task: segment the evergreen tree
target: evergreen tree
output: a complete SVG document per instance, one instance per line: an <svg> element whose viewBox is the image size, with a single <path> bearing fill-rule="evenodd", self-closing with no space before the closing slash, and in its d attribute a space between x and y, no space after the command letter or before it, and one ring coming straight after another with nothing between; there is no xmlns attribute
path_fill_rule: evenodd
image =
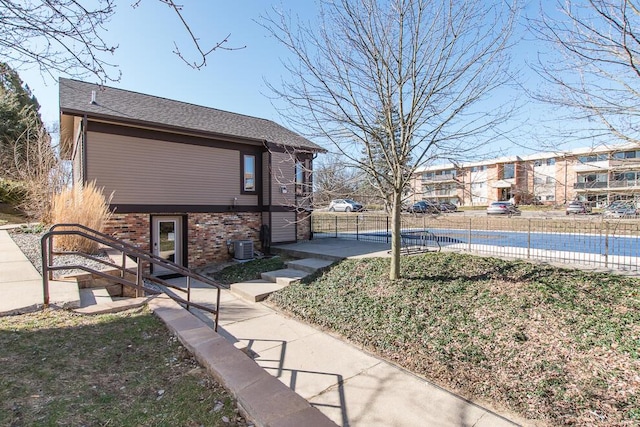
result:
<svg viewBox="0 0 640 427"><path fill-rule="evenodd" d="M39 113L40 106L36 98L31 92L28 86L23 83L17 72L5 63L0 63L0 163L1 177L10 178L15 176L17 171L24 162L26 158L27 147L30 143L35 142L44 126Z"/></svg>

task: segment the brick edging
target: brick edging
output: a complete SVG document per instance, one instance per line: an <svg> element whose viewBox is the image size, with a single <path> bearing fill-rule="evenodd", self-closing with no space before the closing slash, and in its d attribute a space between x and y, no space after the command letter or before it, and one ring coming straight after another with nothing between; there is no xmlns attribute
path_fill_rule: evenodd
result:
<svg viewBox="0 0 640 427"><path fill-rule="evenodd" d="M302 425L313 427L318 426L336 426L336 424L296 393L263 369L257 363L196 317L165 295L152 299L148 304L153 313L160 318L207 371L235 397L242 413L260 427L292 427Z"/></svg>

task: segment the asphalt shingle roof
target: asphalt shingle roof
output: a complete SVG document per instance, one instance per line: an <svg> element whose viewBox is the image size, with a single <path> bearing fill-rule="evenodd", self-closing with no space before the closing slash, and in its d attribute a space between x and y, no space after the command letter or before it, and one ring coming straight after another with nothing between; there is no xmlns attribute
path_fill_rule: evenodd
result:
<svg viewBox="0 0 640 427"><path fill-rule="evenodd" d="M322 147L272 121L197 105L110 87L103 86L70 79L59 78L60 106L61 112L66 114L79 113L97 117L116 119L193 131L257 140L305 150L318 151L325 151ZM92 90L96 92L95 103L91 103Z"/></svg>

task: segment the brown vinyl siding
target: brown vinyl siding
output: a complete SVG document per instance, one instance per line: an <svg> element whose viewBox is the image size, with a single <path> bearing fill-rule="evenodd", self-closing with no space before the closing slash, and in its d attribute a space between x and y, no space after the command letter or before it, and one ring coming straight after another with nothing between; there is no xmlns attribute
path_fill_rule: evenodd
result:
<svg viewBox="0 0 640 427"><path fill-rule="evenodd" d="M271 201L271 205L280 206L295 206L295 183L294 179L295 167L295 162L290 153L282 153L272 152L271 169L271 184L272 188ZM281 192L284 185L287 189L287 193Z"/></svg>
<svg viewBox="0 0 640 427"><path fill-rule="evenodd" d="M73 175L73 179L74 183L82 184L83 175L82 166L82 158L83 158L81 137L79 135L74 145L72 168Z"/></svg>
<svg viewBox="0 0 640 427"><path fill-rule="evenodd" d="M272 236L272 243L289 242L296 241L296 224L295 226L296 216L295 212L272 212L272 222L271 226Z"/></svg>
<svg viewBox="0 0 640 427"><path fill-rule="evenodd" d="M114 192L112 204L231 205L237 197L237 205L258 205L257 195L241 195L240 151L152 140L128 136L111 135L103 133L89 132L87 138L87 180L96 179L98 187L104 187L105 195Z"/></svg>

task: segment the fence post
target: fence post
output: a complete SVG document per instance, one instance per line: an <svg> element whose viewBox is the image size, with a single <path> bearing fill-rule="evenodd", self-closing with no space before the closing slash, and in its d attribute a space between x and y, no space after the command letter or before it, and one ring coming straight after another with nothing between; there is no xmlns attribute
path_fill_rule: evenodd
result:
<svg viewBox="0 0 640 427"><path fill-rule="evenodd" d="M359 241L359 214L357 214L356 217L356 240Z"/></svg>
<svg viewBox="0 0 640 427"><path fill-rule="evenodd" d="M386 242L388 245L389 241L389 218L387 214L386 219Z"/></svg>
<svg viewBox="0 0 640 427"><path fill-rule="evenodd" d="M609 223L605 221L605 255L604 253L605 259L605 268L608 268L608 262L609 242Z"/></svg>
<svg viewBox="0 0 640 427"><path fill-rule="evenodd" d="M471 234L472 226L472 218L469 218L468 237L468 252L471 252L471 240L472 232Z"/></svg>
<svg viewBox="0 0 640 427"><path fill-rule="evenodd" d="M143 266L140 258L138 256L137 261L136 282L137 286L136 287L136 297L142 297L143 295L142 291L143 281Z"/></svg>
<svg viewBox="0 0 640 427"><path fill-rule="evenodd" d="M338 219L337 214L335 217L334 215L335 223L335 236L333 237L337 238L338 236Z"/></svg>
<svg viewBox="0 0 640 427"><path fill-rule="evenodd" d="M528 222L528 233L527 238L528 236L527 243L527 259L531 258L530 257L531 239L531 220L529 217Z"/></svg>
<svg viewBox="0 0 640 427"><path fill-rule="evenodd" d="M120 275L121 278L125 278L126 264L126 252L123 251L122 254L122 269Z"/></svg>
<svg viewBox="0 0 640 427"><path fill-rule="evenodd" d="M53 254L54 250L53 249L54 243L53 239L54 237L52 234L48 239L47 252L48 250L48 261L52 266L53 264ZM48 270L48 278L49 280L53 280L53 270Z"/></svg>
<svg viewBox="0 0 640 427"><path fill-rule="evenodd" d="M47 246L53 244L49 241L50 237L43 237L41 240L41 254L42 260L43 282L43 302L45 307L48 307L49 303L49 265L50 259L48 255L49 251Z"/></svg>
<svg viewBox="0 0 640 427"><path fill-rule="evenodd" d="M187 275L186 279L187 283L187 301L190 302L191 290L191 276ZM186 304L186 309L189 310L190 308L190 304Z"/></svg>

